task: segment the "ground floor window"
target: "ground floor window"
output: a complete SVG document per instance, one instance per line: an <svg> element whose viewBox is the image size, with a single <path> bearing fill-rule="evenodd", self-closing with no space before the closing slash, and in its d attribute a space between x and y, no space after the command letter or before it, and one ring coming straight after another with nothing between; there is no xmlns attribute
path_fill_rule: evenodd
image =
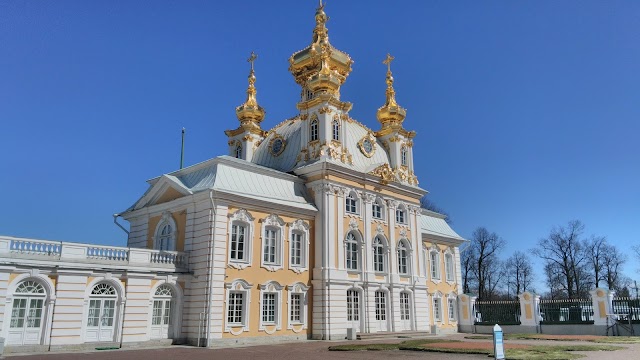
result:
<svg viewBox="0 0 640 360"><path fill-rule="evenodd" d="M265 324L275 324L277 311L276 307L277 301L277 293L263 293L262 306L262 322Z"/></svg>
<svg viewBox="0 0 640 360"><path fill-rule="evenodd" d="M400 295L400 304L401 320L410 320L410 294L406 292L401 292Z"/></svg>
<svg viewBox="0 0 640 360"><path fill-rule="evenodd" d="M448 312L449 320L455 321L456 320L455 311L455 299L448 299Z"/></svg>
<svg viewBox="0 0 640 360"><path fill-rule="evenodd" d="M356 290L347 290L347 321L359 321L359 305L360 301L359 296L359 292Z"/></svg>
<svg viewBox="0 0 640 360"><path fill-rule="evenodd" d="M387 320L386 319L386 293L383 291L376 291L375 294L375 310L376 320L381 321Z"/></svg>
<svg viewBox="0 0 640 360"><path fill-rule="evenodd" d="M228 306L227 319L227 323L230 324L243 325L243 318L244 302L244 292L230 292L229 295Z"/></svg>

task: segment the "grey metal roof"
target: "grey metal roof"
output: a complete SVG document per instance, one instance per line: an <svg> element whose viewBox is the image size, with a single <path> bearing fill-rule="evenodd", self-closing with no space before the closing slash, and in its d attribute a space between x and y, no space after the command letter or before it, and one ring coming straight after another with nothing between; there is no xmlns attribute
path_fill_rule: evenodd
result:
<svg viewBox="0 0 640 360"><path fill-rule="evenodd" d="M448 225L443 217L437 216L432 215L427 212L422 212L420 219L420 225L422 234L433 235L437 236L442 237L452 238L458 240L466 240L461 237Z"/></svg>

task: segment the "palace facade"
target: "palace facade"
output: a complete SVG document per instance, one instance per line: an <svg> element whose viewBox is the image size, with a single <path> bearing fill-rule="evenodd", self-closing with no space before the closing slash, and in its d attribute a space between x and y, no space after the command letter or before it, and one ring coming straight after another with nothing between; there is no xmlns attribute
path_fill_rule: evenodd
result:
<svg viewBox="0 0 640 360"><path fill-rule="evenodd" d="M392 56L386 57L386 103L376 111L380 127L374 131L348 115L352 105L340 99L340 88L351 71L351 57L329 44L327 18L322 5L317 9L311 45L291 55L289 69L300 86L299 114L266 131L260 127L266 113L257 101L252 54L246 101L236 108L238 127L226 131L230 153L147 181L150 187L134 205L119 215L130 223L127 248L0 236L0 328L9 348L57 349L73 347L126 346L143 343L186 343L213 346L235 343L295 339L344 339L348 332L457 332L457 297L461 290L459 246L465 241L449 227L442 215L420 208L420 198L425 195L414 172L414 132L404 129L405 109L396 102L391 66Z"/></svg>

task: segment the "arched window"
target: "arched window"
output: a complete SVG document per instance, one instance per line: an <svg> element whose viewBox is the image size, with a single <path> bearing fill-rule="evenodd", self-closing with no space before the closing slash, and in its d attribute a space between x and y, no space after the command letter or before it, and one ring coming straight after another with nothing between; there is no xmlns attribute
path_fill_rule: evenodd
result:
<svg viewBox="0 0 640 360"><path fill-rule="evenodd" d="M347 214L348 213L357 214L358 212L358 206L357 208L358 203L356 194L354 192L350 192L345 199L345 205Z"/></svg>
<svg viewBox="0 0 640 360"><path fill-rule="evenodd" d="M18 284L13 294L10 323L8 333L8 343L14 345L37 345L41 344L42 334L42 325L47 321L44 321L46 310L44 305L47 294L45 289L42 284L34 280L25 280Z"/></svg>
<svg viewBox="0 0 640 360"><path fill-rule="evenodd" d="M87 327L85 333L85 341L114 341L114 337L117 330L116 321L117 312L116 311L116 302L118 294L114 286L108 283L102 282L93 287L89 296L89 305L87 315Z"/></svg>
<svg viewBox="0 0 640 360"><path fill-rule="evenodd" d="M333 120L332 124L333 134L333 140L338 141L340 140L340 125L338 121L339 120Z"/></svg>
<svg viewBox="0 0 640 360"><path fill-rule="evenodd" d="M401 150L401 165L406 166L407 166L407 149L404 145Z"/></svg>
<svg viewBox="0 0 640 360"><path fill-rule="evenodd" d="M310 141L317 141L318 139L318 121L314 119L311 123L310 126Z"/></svg>
<svg viewBox="0 0 640 360"><path fill-rule="evenodd" d="M242 157L242 145L238 144L235 149L235 157L239 159L243 158Z"/></svg>
<svg viewBox="0 0 640 360"><path fill-rule="evenodd" d="M169 212L165 212L160 220L156 229L154 247L156 250L173 251L175 250L175 245L176 225L171 214Z"/></svg>
<svg viewBox="0 0 640 360"><path fill-rule="evenodd" d="M409 248L405 239L399 241L397 252L398 260L398 273L404 275L408 275L410 272L410 255Z"/></svg>
<svg viewBox="0 0 640 360"><path fill-rule="evenodd" d="M173 317L175 300L174 302L174 292L171 286L166 284L161 284L155 291L153 299L151 338L155 339L170 338L173 336Z"/></svg>
<svg viewBox="0 0 640 360"><path fill-rule="evenodd" d="M375 272L385 272L387 267L386 262L386 242L380 237L382 236L377 236L373 242L373 256L374 254L373 263Z"/></svg>
<svg viewBox="0 0 640 360"><path fill-rule="evenodd" d="M360 245L358 240L356 236L353 232L347 234L345 241L346 259L346 266L347 270L360 270Z"/></svg>

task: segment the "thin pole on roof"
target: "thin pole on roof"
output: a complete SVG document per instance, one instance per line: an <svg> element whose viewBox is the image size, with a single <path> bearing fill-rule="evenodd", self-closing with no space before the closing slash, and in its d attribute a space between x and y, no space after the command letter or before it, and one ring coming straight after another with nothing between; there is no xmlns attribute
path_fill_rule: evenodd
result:
<svg viewBox="0 0 640 360"><path fill-rule="evenodd" d="M185 129L183 126L182 131L182 141L181 148L180 165L180 169L184 168L183 167L184 159L184 145L185 133Z"/></svg>

